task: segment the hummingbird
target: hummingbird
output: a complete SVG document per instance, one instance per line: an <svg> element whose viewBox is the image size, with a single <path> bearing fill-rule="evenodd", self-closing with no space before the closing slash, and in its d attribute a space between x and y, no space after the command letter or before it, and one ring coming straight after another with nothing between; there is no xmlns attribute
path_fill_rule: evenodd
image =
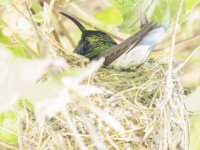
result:
<svg viewBox="0 0 200 150"><path fill-rule="evenodd" d="M141 28L138 32L131 36L130 37L119 44L118 44L107 34L101 31L87 30L85 28L82 24L73 17L67 13L62 11L60 11L61 14L70 19L75 23L82 33L81 39L78 43L77 47L75 48L74 52L80 55L82 55L90 59L90 60L97 59L103 57L105 58L104 65L105 66L111 65L116 69L121 70L125 70L130 68L130 66L135 65L133 66L138 66L144 63L153 49L163 38L165 34L167 29L165 25L161 24L155 24L152 22L148 22L145 16L144 15L140 18L141 24Z"/></svg>
<svg viewBox="0 0 200 150"><path fill-rule="evenodd" d="M99 54L108 49L118 44L109 36L109 35L104 32L101 31L87 30L86 29L83 25L74 18L71 16L63 12L59 12L66 17L67 17L75 23L80 30L82 34L81 37L80 41L79 41L77 46L74 51L76 53L80 55L82 55L86 57L90 60L97 58L99 55Z"/></svg>

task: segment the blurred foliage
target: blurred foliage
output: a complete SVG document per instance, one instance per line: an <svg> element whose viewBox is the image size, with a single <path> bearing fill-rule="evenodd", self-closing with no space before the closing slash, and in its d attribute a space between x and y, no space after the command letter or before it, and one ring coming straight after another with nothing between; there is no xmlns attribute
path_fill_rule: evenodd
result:
<svg viewBox="0 0 200 150"><path fill-rule="evenodd" d="M38 13L42 11L42 9L41 5L37 2L33 2L32 4L32 8L35 13Z"/></svg>
<svg viewBox="0 0 200 150"><path fill-rule="evenodd" d="M38 55L29 45L24 39L19 36L22 36L18 34L13 31L9 28L8 29L8 25L1 17L0 19L0 38L1 36L0 40L0 44L1 43L6 47L14 54L18 56L25 57L30 56L35 57L39 56ZM10 30L8 31L13 34L10 35L5 35L3 32L4 28L5 29Z"/></svg>
<svg viewBox="0 0 200 150"><path fill-rule="evenodd" d="M146 13L148 18L153 21L166 24L167 26L174 20L177 10L179 6L179 1L177 0L167 0L169 1L163 0L156 1L152 0L139 0L141 1L135 0L108 0L111 4L120 10L123 18L123 22L122 23L119 27L123 32L129 33L133 32L140 26L139 17L139 13L142 11ZM181 22L183 22L187 17L189 13L195 5L196 6L200 1L200 0L185 0L184 3L181 15Z"/></svg>
<svg viewBox="0 0 200 150"><path fill-rule="evenodd" d="M9 144L13 144L17 143L18 139L17 134L17 115L16 113L9 110L7 111L6 111L0 114L0 139Z"/></svg>
<svg viewBox="0 0 200 150"><path fill-rule="evenodd" d="M44 13L40 12L38 13L37 13L33 16L35 21L38 22L39 22L43 21L44 17L43 18L43 14Z"/></svg>
<svg viewBox="0 0 200 150"><path fill-rule="evenodd" d="M100 21L108 24L120 24L122 22L122 18L121 14L119 10L113 7L109 7L101 11L94 15L94 19L95 18Z"/></svg>
<svg viewBox="0 0 200 150"><path fill-rule="evenodd" d="M26 54L21 44L21 43L12 44L12 43L9 37L5 36L2 31L1 29L0 31L0 43L1 43L9 49L7 50L9 50L14 54L21 57L26 57Z"/></svg>
<svg viewBox="0 0 200 150"><path fill-rule="evenodd" d="M12 0L0 0L0 4L8 4L14 1Z"/></svg>
<svg viewBox="0 0 200 150"><path fill-rule="evenodd" d="M31 112L35 111L34 110L34 104L30 101L26 99L20 99L17 103L17 108L19 109L23 109L24 108Z"/></svg>
<svg viewBox="0 0 200 150"><path fill-rule="evenodd" d="M200 130L200 115L193 115L195 116L191 116L190 119L190 124L191 122L190 129L191 132L190 133L191 142L190 145L191 150L200 150L200 144L199 140Z"/></svg>

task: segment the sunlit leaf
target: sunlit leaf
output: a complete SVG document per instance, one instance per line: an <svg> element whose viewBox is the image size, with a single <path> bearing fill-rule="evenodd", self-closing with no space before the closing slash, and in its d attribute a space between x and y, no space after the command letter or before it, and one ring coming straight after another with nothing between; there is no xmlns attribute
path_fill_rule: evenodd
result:
<svg viewBox="0 0 200 150"><path fill-rule="evenodd" d="M18 139L17 134L17 118L16 113L15 113L11 111L6 111L2 113L0 113L0 139L9 144L13 144L17 143Z"/></svg>
<svg viewBox="0 0 200 150"><path fill-rule="evenodd" d="M117 24L121 23L122 19L122 18L121 14L119 10L113 7L109 7L101 11L96 14L95 15L94 17L98 20L108 24Z"/></svg>
<svg viewBox="0 0 200 150"><path fill-rule="evenodd" d="M198 139L200 138L200 115L193 115L195 116L191 116L190 119L190 141L191 141L190 145L190 149L193 150L199 150L200 148L200 144Z"/></svg>
<svg viewBox="0 0 200 150"><path fill-rule="evenodd" d="M40 13L38 12L42 11L42 9L41 5L37 2L32 2L32 8L35 13Z"/></svg>
<svg viewBox="0 0 200 150"><path fill-rule="evenodd" d="M187 10L190 10L194 7L199 3L200 3L200 1L198 0L187 0Z"/></svg>
<svg viewBox="0 0 200 150"><path fill-rule="evenodd" d="M20 108L18 109L25 108L30 111L33 112L34 108L34 107L31 101L30 101L26 99L22 99L18 101L20 102L17 103L17 106Z"/></svg>
<svg viewBox="0 0 200 150"><path fill-rule="evenodd" d="M42 22L44 18L43 15L43 13L41 12L37 13L34 15L34 20L37 22Z"/></svg>
<svg viewBox="0 0 200 150"><path fill-rule="evenodd" d="M27 56L25 52L24 48L23 48L18 44L19 45L14 45L9 47L8 45L8 48L14 55L22 57L26 57Z"/></svg>
<svg viewBox="0 0 200 150"><path fill-rule="evenodd" d="M9 50L14 54L21 57L25 57L26 55L24 49L20 46L22 45L17 44L19 45L15 44L11 44L9 37L5 36L2 32L2 30L0 30L0 41L3 45L8 47L8 51Z"/></svg>
<svg viewBox="0 0 200 150"><path fill-rule="evenodd" d="M8 37L5 36L2 32L2 30L0 30L0 42L5 43L6 43L6 44L10 41Z"/></svg>
<svg viewBox="0 0 200 150"><path fill-rule="evenodd" d="M0 4L9 4L14 1L12 0L0 0Z"/></svg>
<svg viewBox="0 0 200 150"><path fill-rule="evenodd" d="M163 0L139 0L141 1L135 0L108 0L111 4L121 11L123 19L123 20L122 24L118 27L123 31L129 33L134 32L140 26L139 19L139 14L141 11L146 13L148 19L155 21L153 22L163 23L167 25L169 25L174 19L176 15L179 5L180 2L175 0L167 0L169 1ZM188 0L184 1L184 2L181 14L180 22L183 22L187 18L189 13L195 5L196 6L200 1L200 0L191 0L193 1Z"/></svg>
<svg viewBox="0 0 200 150"><path fill-rule="evenodd" d="M137 1L133 0L109 0L116 8L120 10L123 18L123 22L122 23L119 27L122 31L129 32L130 32L134 31L139 24L138 19L139 12L138 5L139 3ZM136 24L137 22L137 26Z"/></svg>

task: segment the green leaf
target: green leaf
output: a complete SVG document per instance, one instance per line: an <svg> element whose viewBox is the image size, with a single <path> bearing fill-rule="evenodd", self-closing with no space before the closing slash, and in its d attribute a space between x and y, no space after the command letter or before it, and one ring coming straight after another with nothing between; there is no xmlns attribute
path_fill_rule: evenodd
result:
<svg viewBox="0 0 200 150"><path fill-rule="evenodd" d="M8 46L7 48L15 55L21 57L27 57L27 56L23 47L22 47L18 44L16 45L14 45L10 47Z"/></svg>
<svg viewBox="0 0 200 150"><path fill-rule="evenodd" d="M199 150L200 148L200 144L198 140L200 137L200 115L192 115L190 118L190 141L191 141L190 145L190 149L193 150Z"/></svg>
<svg viewBox="0 0 200 150"><path fill-rule="evenodd" d="M138 29L140 27L139 16L140 11L145 12L145 15L146 13L148 19L158 23L162 23L166 25L170 25L170 23L174 21L177 11L179 7L180 3L178 0L127 0L108 0L109 2L121 12L123 20L122 24L119 27L122 31L127 33L131 33ZM181 14L180 22L182 23L187 19L188 15L195 6L200 3L200 0L185 0L183 6L183 8Z"/></svg>
<svg viewBox="0 0 200 150"><path fill-rule="evenodd" d="M0 0L0 4L9 4L14 1L12 0Z"/></svg>
<svg viewBox="0 0 200 150"><path fill-rule="evenodd" d="M20 44L11 44L9 37L5 36L0 29L0 43L1 43L9 49L7 50L10 50L14 55L22 57L26 57L25 51L24 50Z"/></svg>
<svg viewBox="0 0 200 150"><path fill-rule="evenodd" d="M121 14L119 10L113 7L109 7L101 11L94 15L94 19L95 18L98 20L108 24L120 24L122 22L122 18Z"/></svg>
<svg viewBox="0 0 200 150"><path fill-rule="evenodd" d="M43 14L42 12L39 12L34 15L34 19L38 22L42 21L44 19Z"/></svg>
<svg viewBox="0 0 200 150"><path fill-rule="evenodd" d="M5 44L9 43L10 39L9 41L9 38L5 36L2 32L2 30L0 30L0 42L5 43Z"/></svg>
<svg viewBox="0 0 200 150"><path fill-rule="evenodd" d="M113 6L120 10L122 15L123 21L121 25L119 27L120 30L128 33L132 32L139 26L138 17L138 13L139 9L138 11L139 5L138 7L139 1L133 0L109 0Z"/></svg>
<svg viewBox="0 0 200 150"><path fill-rule="evenodd" d="M190 10L194 7L199 3L200 3L200 1L198 0L187 0L187 10Z"/></svg>
<svg viewBox="0 0 200 150"><path fill-rule="evenodd" d="M17 104L17 105L19 108L20 109L26 108L28 110L32 112L34 111L34 107L31 101L30 101L26 99L22 99L18 101Z"/></svg>
<svg viewBox="0 0 200 150"><path fill-rule="evenodd" d="M42 11L42 9L41 5L37 2L33 2L32 4L32 8L35 13L38 13Z"/></svg>
<svg viewBox="0 0 200 150"><path fill-rule="evenodd" d="M5 142L9 144L16 144L18 140L18 138L16 134L17 134L17 117L15 113L11 111L5 111L5 112L0 114L0 139Z"/></svg>

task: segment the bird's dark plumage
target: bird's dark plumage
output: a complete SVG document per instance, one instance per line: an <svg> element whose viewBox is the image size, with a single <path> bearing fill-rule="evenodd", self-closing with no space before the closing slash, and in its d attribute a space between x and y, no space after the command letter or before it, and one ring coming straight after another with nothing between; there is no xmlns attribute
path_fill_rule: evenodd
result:
<svg viewBox="0 0 200 150"><path fill-rule="evenodd" d="M78 54L82 55L90 59L94 59L99 56L99 54L107 50L117 44L112 38L105 33L100 31L98 31L86 30L82 35L81 39L78 44L74 51Z"/></svg>
<svg viewBox="0 0 200 150"><path fill-rule="evenodd" d="M107 34L101 31L86 30L84 26L74 18L66 13L60 12L63 15L67 17L75 23L82 33L81 40L79 41L77 46L74 51L76 53L84 56L90 59L90 60L93 59L97 58L99 55L101 53L118 44Z"/></svg>

